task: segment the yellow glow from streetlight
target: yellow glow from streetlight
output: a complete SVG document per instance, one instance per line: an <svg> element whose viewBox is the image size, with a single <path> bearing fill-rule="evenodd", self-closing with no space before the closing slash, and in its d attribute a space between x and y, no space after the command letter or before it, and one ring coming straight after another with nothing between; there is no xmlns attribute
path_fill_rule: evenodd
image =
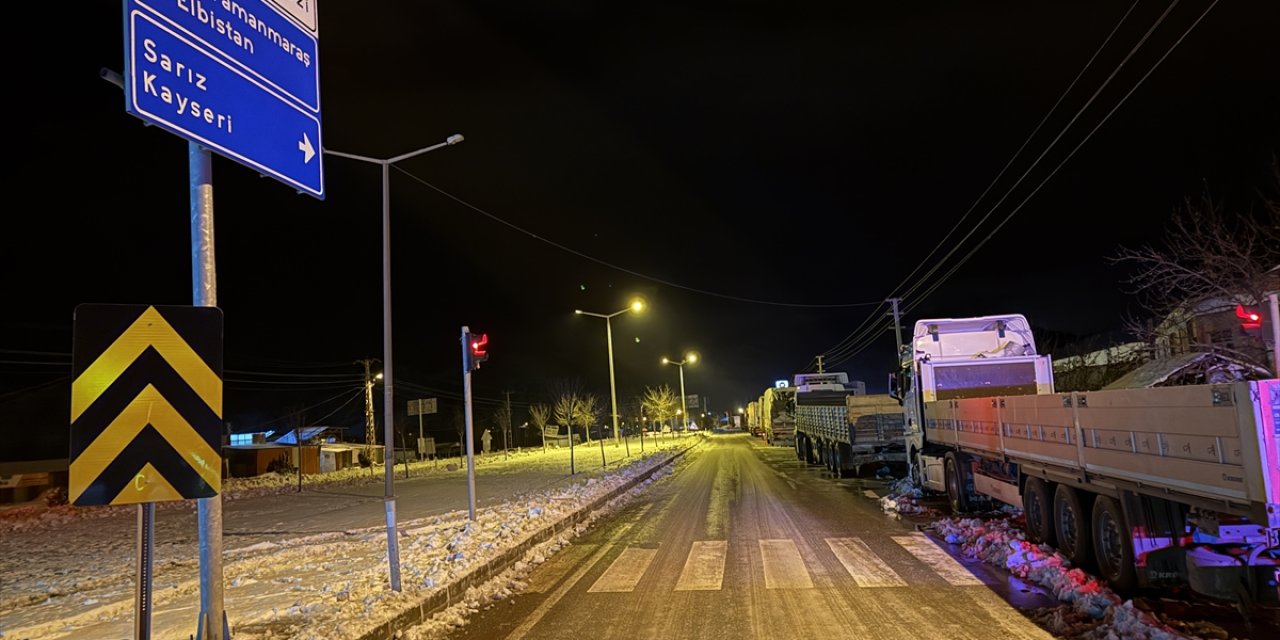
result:
<svg viewBox="0 0 1280 640"><path fill-rule="evenodd" d="M670 364L671 361L666 357L664 356L661 360L662 363L665 364Z"/></svg>
<svg viewBox="0 0 1280 640"><path fill-rule="evenodd" d="M576 315L580 315L584 312L583 311L579 309L575 309L574 312Z"/></svg>
<svg viewBox="0 0 1280 640"><path fill-rule="evenodd" d="M630 309L634 312L638 313L644 310L645 304L643 300L638 297L631 302Z"/></svg>
<svg viewBox="0 0 1280 640"><path fill-rule="evenodd" d="M700 356L695 352L689 352L686 356L686 362L692 364L697 362Z"/></svg>

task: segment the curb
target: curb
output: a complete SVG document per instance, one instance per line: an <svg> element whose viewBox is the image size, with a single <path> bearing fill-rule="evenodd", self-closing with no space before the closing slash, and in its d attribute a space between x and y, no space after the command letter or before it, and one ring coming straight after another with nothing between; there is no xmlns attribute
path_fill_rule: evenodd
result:
<svg viewBox="0 0 1280 640"><path fill-rule="evenodd" d="M575 526L593 512L651 477L658 471L672 464L693 447L688 447L678 451L670 458L593 501L581 509L542 529L535 532L526 540L507 550L463 576L425 597L421 602L358 636L355 640L396 640L398 630L422 623L438 612L462 600L471 587L483 584L512 566L534 547Z"/></svg>

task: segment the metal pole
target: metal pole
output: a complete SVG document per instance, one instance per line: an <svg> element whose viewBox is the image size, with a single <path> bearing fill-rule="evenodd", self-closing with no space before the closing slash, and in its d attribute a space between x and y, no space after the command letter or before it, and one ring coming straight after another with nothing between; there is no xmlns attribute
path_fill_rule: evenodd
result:
<svg viewBox="0 0 1280 640"><path fill-rule="evenodd" d="M188 143L190 195L190 224L192 239L193 306L217 307L213 212L212 164L210 151L193 142ZM222 498L220 493L214 497L197 499L198 520L201 609L198 623L197 640L224 640L230 637L224 608L222 554ZM219 458L223 457L220 442Z"/></svg>
<svg viewBox="0 0 1280 640"><path fill-rule="evenodd" d="M682 361L679 365L679 374L681 394L682 416L682 421L687 421L688 417L686 402L685 388L684 384L683 371L684 362ZM673 431L673 439L674 437L674 429Z"/></svg>
<svg viewBox="0 0 1280 640"><path fill-rule="evenodd" d="M393 393L391 290L391 261L389 185L389 163L381 162L383 201L382 213L383 233L383 266L384 382L384 471L385 489L384 498L386 519L391 590L401 592L400 568L397 529L396 506L394 491L394 451L393 428L394 416Z"/></svg>
<svg viewBox="0 0 1280 640"><path fill-rule="evenodd" d="M420 403L418 416L419 418L419 441L417 446L418 450L418 459L422 460L423 422L423 418L422 407Z"/></svg>
<svg viewBox="0 0 1280 640"><path fill-rule="evenodd" d="M1280 379L1280 305L1277 292L1273 292L1268 295L1270 309L1273 344L1272 348L1273 362L1273 374Z"/></svg>
<svg viewBox="0 0 1280 640"><path fill-rule="evenodd" d="M154 549L154 502L138 503L138 522L137 555L138 579L135 592L135 640L149 640L151 636L152 584Z"/></svg>
<svg viewBox="0 0 1280 640"><path fill-rule="evenodd" d="M615 375L612 344L611 323L611 317L606 317L606 330L608 350L612 415L612 424L614 432L616 444L621 437L619 426L619 418L617 409ZM625 455L629 457L629 443L623 445L626 451Z"/></svg>
<svg viewBox="0 0 1280 640"><path fill-rule="evenodd" d="M469 346L465 340L470 328L462 326L462 343L464 370L464 399L465 421L465 438L468 491L468 506L469 520L474 522L476 518L475 480L474 461L473 411L472 406L472 373L469 367L464 367L467 361Z"/></svg>

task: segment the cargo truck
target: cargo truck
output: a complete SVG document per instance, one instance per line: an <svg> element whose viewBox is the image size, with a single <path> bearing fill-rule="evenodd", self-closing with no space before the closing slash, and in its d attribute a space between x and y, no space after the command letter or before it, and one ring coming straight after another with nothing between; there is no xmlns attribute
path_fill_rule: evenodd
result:
<svg viewBox="0 0 1280 640"><path fill-rule="evenodd" d="M887 395L865 395L865 384L860 381L850 381L845 372L818 372L794 376L795 400L795 443L797 458L809 464L820 464L837 476L862 475L869 469L880 469L889 464L902 467L906 461L902 408L895 399Z"/></svg>
<svg viewBox="0 0 1280 640"><path fill-rule="evenodd" d="M1212 597L1239 602L1277 602L1280 579L1280 380L1270 379L1223 384L1055 393L1050 356L1038 354L1028 321L1020 314L924 320L916 322L912 342L902 350L901 369L890 376L891 394L902 401L911 479L923 489L944 493L957 514L1003 502L1022 509L1028 539L1053 546L1073 564L1093 571L1116 589L1185 587Z"/></svg>

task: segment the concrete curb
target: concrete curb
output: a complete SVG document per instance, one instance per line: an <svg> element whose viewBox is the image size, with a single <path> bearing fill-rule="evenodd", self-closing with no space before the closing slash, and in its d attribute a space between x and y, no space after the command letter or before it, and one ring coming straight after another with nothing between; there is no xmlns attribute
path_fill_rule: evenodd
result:
<svg viewBox="0 0 1280 640"><path fill-rule="evenodd" d="M359 636L356 640L395 640L397 630L420 624L436 613L462 600L468 589L486 582L512 566L535 546L551 539L581 522L590 514L650 478L658 471L672 464L700 442L678 451L671 458L658 464L575 512L533 533L528 539L507 550L441 589L429 595L418 604Z"/></svg>

